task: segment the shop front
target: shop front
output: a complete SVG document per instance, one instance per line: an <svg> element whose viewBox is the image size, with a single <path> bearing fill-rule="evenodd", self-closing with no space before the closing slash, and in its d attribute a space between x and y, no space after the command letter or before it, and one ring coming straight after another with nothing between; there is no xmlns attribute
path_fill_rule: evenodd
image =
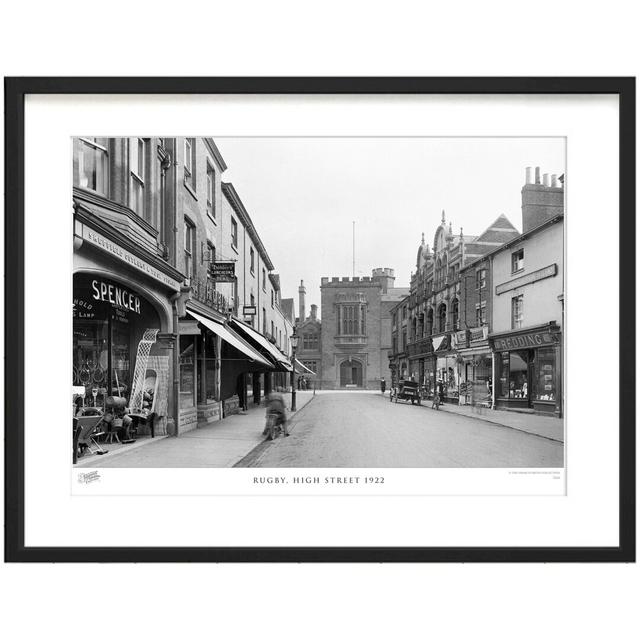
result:
<svg viewBox="0 0 640 640"><path fill-rule="evenodd" d="M560 328L553 322L538 327L507 333L495 334L489 337L494 353L495 381L495 408L533 410L537 412L562 416L561 369L561 357L562 341Z"/></svg>
<svg viewBox="0 0 640 640"><path fill-rule="evenodd" d="M149 409L153 407L157 418L156 433L165 433L167 412L169 358L166 352L166 344L156 339L163 326L158 311L146 295L130 284L101 275L79 272L73 276L73 387L84 388L84 404L105 411L110 396L126 399L127 406L131 405L136 388L140 385Z"/></svg>
<svg viewBox="0 0 640 640"><path fill-rule="evenodd" d="M452 349L451 342L451 338L449 334L445 334L433 338L433 342L435 365L434 380L435 378L435 385L442 388L444 395L444 401L457 404L459 399L459 382L457 360L457 353Z"/></svg>
<svg viewBox="0 0 640 640"><path fill-rule="evenodd" d="M458 355L459 389L459 404L492 407L493 387L493 355L488 340L488 328L484 326L462 331L458 331L455 335L455 339Z"/></svg>

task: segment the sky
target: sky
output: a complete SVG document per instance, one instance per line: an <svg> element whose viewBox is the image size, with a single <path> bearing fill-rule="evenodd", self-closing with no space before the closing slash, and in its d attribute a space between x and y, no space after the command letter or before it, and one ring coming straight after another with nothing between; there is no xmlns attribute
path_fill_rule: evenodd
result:
<svg viewBox="0 0 640 640"><path fill-rule="evenodd" d="M298 285L305 280L307 315L311 304L317 304L320 314L320 278L353 276L353 224L355 220L355 276L369 276L376 266L395 269L395 286L408 287L423 232L430 247L444 208L447 222L451 222L454 234L478 235L502 213L521 231L521 192L527 167L541 167L541 174L565 173L565 138L299 138L220 138L214 139L228 167L221 179L233 183L252 219L280 278L282 298L294 298L298 314Z"/></svg>

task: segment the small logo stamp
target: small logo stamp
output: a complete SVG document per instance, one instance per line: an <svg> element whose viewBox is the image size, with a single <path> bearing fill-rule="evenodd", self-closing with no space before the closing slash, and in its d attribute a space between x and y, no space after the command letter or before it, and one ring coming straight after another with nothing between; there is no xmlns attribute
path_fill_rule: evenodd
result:
<svg viewBox="0 0 640 640"><path fill-rule="evenodd" d="M89 472L81 473L78 476L78 483L83 484L88 484L100 480L99 472L94 470Z"/></svg>

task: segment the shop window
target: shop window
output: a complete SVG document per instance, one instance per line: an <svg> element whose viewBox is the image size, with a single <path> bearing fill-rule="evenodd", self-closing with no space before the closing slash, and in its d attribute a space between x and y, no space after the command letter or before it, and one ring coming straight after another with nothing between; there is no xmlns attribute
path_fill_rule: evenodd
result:
<svg viewBox="0 0 640 640"><path fill-rule="evenodd" d="M74 184L82 188L91 190L108 197L109 187L108 154L106 139L94 138L75 138L74 143Z"/></svg>
<svg viewBox="0 0 640 640"><path fill-rule="evenodd" d="M517 329L523 327L523 294L512 298L512 329Z"/></svg>
<svg viewBox="0 0 640 640"><path fill-rule="evenodd" d="M184 181L194 192L196 189L196 162L195 151L196 149L195 138L185 138L184 143Z"/></svg>
<svg viewBox="0 0 640 640"><path fill-rule="evenodd" d="M180 394L180 408L193 406L194 402L195 382L195 335L180 335L179 340Z"/></svg>
<svg viewBox="0 0 640 640"><path fill-rule="evenodd" d="M522 248L517 251L513 253L511 259L512 269L512 273L520 271L524 269L524 248Z"/></svg>
<svg viewBox="0 0 640 640"><path fill-rule="evenodd" d="M203 403L216 399L216 340L215 335L207 331L205 335L198 336L197 361L197 399L198 403Z"/></svg>
<svg viewBox="0 0 640 640"><path fill-rule="evenodd" d="M144 139L140 138L130 138L128 142L129 146L130 189L130 208L140 217L145 217L145 200L144 196L145 190L145 165L146 143Z"/></svg>
<svg viewBox="0 0 640 640"><path fill-rule="evenodd" d="M188 218L184 218L184 265L186 278L190 279L194 277L194 264L193 257L195 253L195 227Z"/></svg>
<svg viewBox="0 0 640 640"><path fill-rule="evenodd" d="M207 200L206 205L207 213L210 218L215 220L215 175L213 167L207 162L207 171L206 198Z"/></svg>
<svg viewBox="0 0 640 640"><path fill-rule="evenodd" d="M541 401L555 401L557 396L557 389L555 349L537 349L535 365L535 382L534 399Z"/></svg>
<svg viewBox="0 0 640 640"><path fill-rule="evenodd" d="M529 351L513 351L511 352L503 352L499 361L500 369L498 380L497 393L499 397L514 399L528 399L529 395L528 385Z"/></svg>
<svg viewBox="0 0 640 640"><path fill-rule="evenodd" d="M86 404L104 408L105 398L111 395L129 398L138 345L146 329L160 328L158 316L152 306L141 296L121 283L86 274L75 274L73 282L73 386L85 386Z"/></svg>

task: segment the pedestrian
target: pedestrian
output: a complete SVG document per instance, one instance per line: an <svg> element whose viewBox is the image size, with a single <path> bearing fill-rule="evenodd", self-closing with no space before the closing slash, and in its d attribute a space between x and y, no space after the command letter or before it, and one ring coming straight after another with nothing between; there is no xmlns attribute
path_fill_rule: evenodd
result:
<svg viewBox="0 0 640 640"><path fill-rule="evenodd" d="M431 408L438 410L441 403L441 385L440 381L437 381L434 388L432 405Z"/></svg>
<svg viewBox="0 0 640 640"><path fill-rule="evenodd" d="M384 377L382 377L380 383L381 393L384 394L386 390L386 383Z"/></svg>

